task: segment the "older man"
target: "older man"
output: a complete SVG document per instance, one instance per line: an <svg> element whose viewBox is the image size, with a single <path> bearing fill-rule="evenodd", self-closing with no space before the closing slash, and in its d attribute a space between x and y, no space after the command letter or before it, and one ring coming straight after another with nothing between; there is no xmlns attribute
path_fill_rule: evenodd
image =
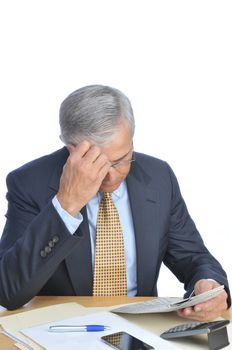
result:
<svg viewBox="0 0 232 350"><path fill-rule="evenodd" d="M175 175L167 163L147 155L135 152L133 148L134 120L131 104L127 97L118 90L107 86L93 85L76 90L65 99L60 108L61 139L67 146L49 155L33 161L10 173L7 178L8 191L7 195L8 203L7 219L0 246L0 303L10 309L20 307L36 295L102 295L157 296L157 281L161 264L163 261L180 281L184 283L187 295L194 290L196 294L209 290L221 284L225 285L225 290L213 299L197 306L179 311L179 315L196 320L212 319L218 317L230 304L229 288L226 275L218 261L212 256L205 246L188 212L180 191Z"/></svg>

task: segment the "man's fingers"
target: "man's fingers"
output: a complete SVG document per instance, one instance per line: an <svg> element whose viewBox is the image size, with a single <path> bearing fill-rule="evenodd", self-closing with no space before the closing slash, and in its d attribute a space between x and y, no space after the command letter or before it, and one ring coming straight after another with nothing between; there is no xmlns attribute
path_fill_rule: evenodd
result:
<svg viewBox="0 0 232 350"><path fill-rule="evenodd" d="M93 164L95 166L99 169L100 169L104 166L107 165L109 169L110 165L110 163L107 156L103 153L100 153L96 159L95 160Z"/></svg>
<svg viewBox="0 0 232 350"><path fill-rule="evenodd" d="M191 314L192 312L192 308L190 307L186 308L178 310L177 309L177 313L178 315L184 317L182 316L187 316Z"/></svg>
<svg viewBox="0 0 232 350"><path fill-rule="evenodd" d="M227 293L224 291L220 293L220 294L213 298L203 303L199 304L196 305L190 308L187 308L176 311L178 315L185 318L190 319L201 321L205 321L214 319L220 316L225 311L227 307L227 303L226 301L227 297Z"/></svg>
<svg viewBox="0 0 232 350"><path fill-rule="evenodd" d="M216 282L211 280L203 279L197 282L194 287L194 291L196 295L199 294L204 293L202 292L208 291L220 285Z"/></svg>
<svg viewBox="0 0 232 350"><path fill-rule="evenodd" d="M98 158L102 153L100 147L94 145L92 146L91 146L84 156L85 161L91 163L89 164L93 164Z"/></svg>
<svg viewBox="0 0 232 350"><path fill-rule="evenodd" d="M109 171L110 167L110 163L109 162L105 162L107 163L104 163L99 171L99 178L101 181L101 183Z"/></svg>
<svg viewBox="0 0 232 350"><path fill-rule="evenodd" d="M67 145L68 150L69 150L71 156L73 157L77 157L79 159L85 156L85 155L89 150L91 147L91 145L89 141L85 140L81 142L76 146L72 145L71 144Z"/></svg>
<svg viewBox="0 0 232 350"><path fill-rule="evenodd" d="M102 153L101 148L95 145L91 145L89 141L85 140L84 140L76 146L71 145L67 145L71 157L74 162L77 160L82 160L87 163L85 164L103 166L107 161L108 163L108 159L106 155Z"/></svg>
<svg viewBox="0 0 232 350"><path fill-rule="evenodd" d="M177 312L178 316L188 319L200 321L206 321L211 320L219 316L213 313L215 312L207 312L205 311L197 312L192 308L184 308L186 309L178 310Z"/></svg>

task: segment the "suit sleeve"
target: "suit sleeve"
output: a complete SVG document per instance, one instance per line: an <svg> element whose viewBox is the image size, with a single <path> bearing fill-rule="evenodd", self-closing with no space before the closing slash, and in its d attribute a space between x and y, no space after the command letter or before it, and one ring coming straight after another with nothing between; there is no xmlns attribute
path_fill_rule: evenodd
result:
<svg viewBox="0 0 232 350"><path fill-rule="evenodd" d="M182 197L177 180L172 170L168 167L170 175L170 179L172 188L172 197L170 213L170 220L168 234L168 246L164 261L165 265L169 268L184 285L187 292L186 295L190 294L193 289L195 284L198 280L207 278L216 280L220 284L224 285L229 297L228 300L228 306L231 305L230 293L226 274L219 262L215 259L205 246L203 241L194 223L189 214L185 203Z"/></svg>
<svg viewBox="0 0 232 350"><path fill-rule="evenodd" d="M52 204L51 200L41 208L32 197L24 189L19 178L12 173L7 177L8 194L7 192L8 206L5 226L1 240L0 249L0 304L9 309L14 309L23 305L36 295L54 272L60 263L78 243L79 237L71 235Z"/></svg>

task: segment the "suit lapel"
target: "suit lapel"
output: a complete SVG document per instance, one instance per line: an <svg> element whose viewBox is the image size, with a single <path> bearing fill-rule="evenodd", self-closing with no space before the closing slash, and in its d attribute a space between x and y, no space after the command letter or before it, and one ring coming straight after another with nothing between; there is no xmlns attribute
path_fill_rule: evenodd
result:
<svg viewBox="0 0 232 350"><path fill-rule="evenodd" d="M91 253L91 248L90 237L86 206L80 211L83 217L83 221L74 235L78 235L79 239L78 245L76 245L74 250L70 252L65 261L70 278L72 282L73 287L75 291L76 295L92 295L93 274L92 270Z"/></svg>
<svg viewBox="0 0 232 350"><path fill-rule="evenodd" d="M127 178L127 184L133 220L136 244L137 266L137 295L151 295L154 287L158 254L158 234L157 230L158 216L158 191L152 187L150 178L137 162L135 161Z"/></svg>
<svg viewBox="0 0 232 350"><path fill-rule="evenodd" d="M79 236L79 242L66 258L65 262L70 279L73 287L75 291L76 295L92 295L92 273L91 254L91 250L90 237L88 224L87 211L85 206L81 211L83 217L83 221L74 235ZM59 158L57 162L57 167L55 168L49 183L50 192L48 194L48 199L52 199L58 191L60 179L63 169L65 163L69 154L66 148L63 148L60 152Z"/></svg>

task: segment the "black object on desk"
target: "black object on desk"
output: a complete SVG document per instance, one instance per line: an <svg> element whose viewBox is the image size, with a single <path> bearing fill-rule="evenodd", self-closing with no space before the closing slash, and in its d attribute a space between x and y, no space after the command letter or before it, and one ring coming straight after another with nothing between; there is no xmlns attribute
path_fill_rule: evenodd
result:
<svg viewBox="0 0 232 350"><path fill-rule="evenodd" d="M228 345L229 345L229 341L226 326L231 322L227 320L218 320L220 321L204 322L197 322L182 324L175 327L171 328L160 335L163 339L169 339L194 335L199 334L207 334L208 338L209 350L218 350L223 348Z"/></svg>

